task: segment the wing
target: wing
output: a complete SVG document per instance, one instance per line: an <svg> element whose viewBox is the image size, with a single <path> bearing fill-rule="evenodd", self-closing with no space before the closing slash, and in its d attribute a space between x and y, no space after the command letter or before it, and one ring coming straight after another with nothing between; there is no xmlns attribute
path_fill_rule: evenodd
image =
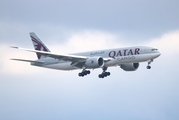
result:
<svg viewBox="0 0 179 120"><path fill-rule="evenodd" d="M22 48L11 46L13 48L27 51L41 54L42 55L48 57L50 57L61 60L75 62L73 63L78 62L85 62L88 58L84 56L73 55L61 54L56 54L48 52L35 50L28 49Z"/></svg>
<svg viewBox="0 0 179 120"><path fill-rule="evenodd" d="M52 58L61 60L65 61L69 61L72 63L70 64L79 68L82 68L83 67L85 63L88 58L89 57L83 56L74 55L60 54L56 54L48 52L35 50L28 49L22 48L11 46L13 48L27 51L37 53L47 57L52 57ZM26 60L16 59L12 59L15 60L29 62L33 62L38 64L42 64L45 62L43 61L36 61ZM112 60L112 58L104 58L104 62L107 62Z"/></svg>

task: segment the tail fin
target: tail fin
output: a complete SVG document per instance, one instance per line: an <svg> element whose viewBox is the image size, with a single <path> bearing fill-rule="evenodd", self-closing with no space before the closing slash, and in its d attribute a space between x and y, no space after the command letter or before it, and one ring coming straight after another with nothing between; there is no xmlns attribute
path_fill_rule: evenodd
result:
<svg viewBox="0 0 179 120"><path fill-rule="evenodd" d="M31 32L30 35L32 42L34 46L34 49L37 50L41 51L50 52L50 51L45 45L37 36L34 32ZM38 53L36 53L39 60L40 59L43 57L44 57L44 56Z"/></svg>

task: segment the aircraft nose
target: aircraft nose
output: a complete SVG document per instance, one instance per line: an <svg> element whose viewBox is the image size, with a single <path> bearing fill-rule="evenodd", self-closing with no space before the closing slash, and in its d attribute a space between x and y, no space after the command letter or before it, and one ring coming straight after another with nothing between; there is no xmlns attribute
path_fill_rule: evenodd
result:
<svg viewBox="0 0 179 120"><path fill-rule="evenodd" d="M160 51L159 53L158 51L155 56L158 57L161 55Z"/></svg>
<svg viewBox="0 0 179 120"><path fill-rule="evenodd" d="M161 54L158 50L158 56L162 55Z"/></svg>
<svg viewBox="0 0 179 120"><path fill-rule="evenodd" d="M155 58L159 57L161 54L160 52L156 52L152 54L152 57Z"/></svg>
<svg viewBox="0 0 179 120"><path fill-rule="evenodd" d="M159 56L161 55L160 51L159 54L158 52Z"/></svg>

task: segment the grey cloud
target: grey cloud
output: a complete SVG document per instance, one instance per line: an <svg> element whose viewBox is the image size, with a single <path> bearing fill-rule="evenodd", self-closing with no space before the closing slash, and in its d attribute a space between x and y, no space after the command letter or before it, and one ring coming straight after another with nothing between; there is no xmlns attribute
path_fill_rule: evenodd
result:
<svg viewBox="0 0 179 120"><path fill-rule="evenodd" d="M178 20L179 22L178 11L178 1L144 1L140 0L136 1L129 0L125 1L120 1L116 0L108 1L107 0L103 1L99 0L91 1L81 1L83 0L71 1L65 0L59 1L54 0L52 1L14 1L9 2L7 1L3 1L1 7L1 17L5 20L11 22L15 22L24 23L32 25L37 25L42 23L51 25L55 26L64 27L75 30L82 29L94 29L110 31L116 32L116 31L120 32L124 32L125 35L136 40L140 35L140 39L152 36L157 36L165 32L171 31L179 28ZM18 3L22 3L19 7Z"/></svg>
<svg viewBox="0 0 179 120"><path fill-rule="evenodd" d="M38 119L71 119L75 120L108 119L126 119L149 120L178 119L179 104L178 85L178 65L179 67L177 52L168 57L162 50L162 55L152 63L152 70L146 70L147 63L142 63L137 72L125 72L118 68L108 68L112 75L104 80L96 78L102 70L94 70L91 75L81 79L77 75L79 71L66 72L44 69L40 68L36 71L27 68L26 72L33 73L29 75L4 73L0 68L0 119ZM0 22L1 26L0 31L0 44L17 44L28 48L32 47L28 33L31 31L37 32L40 38L47 44L51 44L55 41L65 42L71 33L71 31L82 31L88 29L106 31L110 33L120 34L124 35L127 41L141 42L143 38L150 39L159 34L179 28L178 19L178 1L129 1L131 0L123 1L107 1L93 0L85 2L81 0L73 1L63 0L65 1L18 1L1 1L0 8L1 19Z"/></svg>
<svg viewBox="0 0 179 120"><path fill-rule="evenodd" d="M175 119L179 117L176 113L179 109L178 103L179 99L177 92L179 89L177 85L179 84L178 80L177 71L170 69L175 69L175 66L178 66L178 63L172 64L166 66L168 59L164 59L167 55L162 55L164 56L152 63L152 70L146 70L146 63L142 63L138 71L134 72L127 72L123 71L119 68L109 68L112 74L111 76L103 80L96 77L101 70L94 70L91 75L84 78L79 78L77 75L79 71L67 72L45 69L39 69L39 72L32 75L21 76L13 75L12 76L1 74L0 86L1 104L0 102L1 109L0 113L1 113L0 119L11 119L15 118L20 119L79 119L124 119L157 119Z"/></svg>

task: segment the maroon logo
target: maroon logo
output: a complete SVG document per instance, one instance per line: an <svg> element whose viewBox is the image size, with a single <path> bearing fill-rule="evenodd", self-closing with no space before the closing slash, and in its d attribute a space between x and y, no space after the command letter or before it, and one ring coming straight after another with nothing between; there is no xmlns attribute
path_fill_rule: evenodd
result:
<svg viewBox="0 0 179 120"><path fill-rule="evenodd" d="M35 50L42 51L46 51L47 52L48 51L44 45L39 41L33 37L31 35L31 39L34 45ZM37 53L36 53L39 60L41 58L41 54Z"/></svg>
<svg viewBox="0 0 179 120"><path fill-rule="evenodd" d="M121 56L125 56L134 55L141 54L139 53L140 49L141 48L137 48L133 49L125 49L117 51L113 51L109 52L109 57L113 58Z"/></svg>
<svg viewBox="0 0 179 120"><path fill-rule="evenodd" d="M33 45L35 46L35 50L44 51L48 52L46 51L48 51L44 45L33 37L31 36L32 41L36 44Z"/></svg>

